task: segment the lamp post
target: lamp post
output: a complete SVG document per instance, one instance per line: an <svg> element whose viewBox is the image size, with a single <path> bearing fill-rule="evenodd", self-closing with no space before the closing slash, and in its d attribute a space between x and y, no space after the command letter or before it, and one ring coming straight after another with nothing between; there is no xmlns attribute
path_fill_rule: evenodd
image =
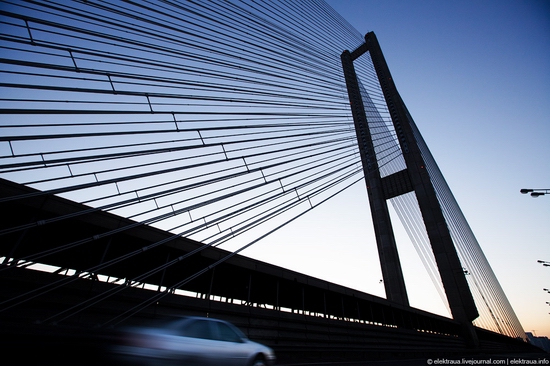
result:
<svg viewBox="0 0 550 366"><path fill-rule="evenodd" d="M520 193L525 194L530 193L531 196L535 198L548 194L550 194L550 189L528 189L522 188L524 189L520 189Z"/></svg>
<svg viewBox="0 0 550 366"><path fill-rule="evenodd" d="M539 263L543 265L543 266L550 267L550 262L541 260L537 260L537 263Z"/></svg>

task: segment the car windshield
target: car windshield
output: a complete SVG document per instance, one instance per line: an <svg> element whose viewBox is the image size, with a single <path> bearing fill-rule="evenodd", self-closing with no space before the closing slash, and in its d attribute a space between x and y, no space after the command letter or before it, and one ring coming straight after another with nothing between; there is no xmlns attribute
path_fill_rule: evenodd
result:
<svg viewBox="0 0 550 366"><path fill-rule="evenodd" d="M163 333L167 333L175 335L196 338L207 339L231 342L241 342L247 337L238 328L225 322L212 319L181 318L177 320L158 324L157 329L162 330Z"/></svg>
<svg viewBox="0 0 550 366"><path fill-rule="evenodd" d="M225 323L219 322L212 322L218 329L217 339L222 341L233 342L241 342L243 338L245 338L244 334L241 331L234 327L232 327Z"/></svg>

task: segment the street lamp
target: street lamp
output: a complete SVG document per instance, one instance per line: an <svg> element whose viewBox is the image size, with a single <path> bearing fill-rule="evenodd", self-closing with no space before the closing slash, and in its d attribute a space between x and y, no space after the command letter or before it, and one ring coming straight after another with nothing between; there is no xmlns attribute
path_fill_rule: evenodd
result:
<svg viewBox="0 0 550 366"><path fill-rule="evenodd" d="M539 263L543 265L544 266L550 267L548 266L550 266L550 262L541 260L537 260L537 263Z"/></svg>
<svg viewBox="0 0 550 366"><path fill-rule="evenodd" d="M530 193L531 196L535 198L546 194L550 194L550 189L527 189L523 188L525 189L520 189L520 193L525 194Z"/></svg>

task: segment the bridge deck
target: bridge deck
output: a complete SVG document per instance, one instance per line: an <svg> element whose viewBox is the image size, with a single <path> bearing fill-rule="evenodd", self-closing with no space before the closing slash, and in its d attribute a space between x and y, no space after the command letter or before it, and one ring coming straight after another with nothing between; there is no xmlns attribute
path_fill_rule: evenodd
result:
<svg viewBox="0 0 550 366"><path fill-rule="evenodd" d="M90 329L99 325L122 325L157 317L184 315L207 315L230 320L249 334L251 338L274 347L283 358L333 359L339 357L350 359L375 358L390 354L436 354L467 351L457 321L393 303L381 298L239 255L228 257L231 253L153 228L52 195L34 195L36 191L8 181L0 181L2 198L29 194L28 198L2 201L2 212L10 212L1 225L3 235L0 255L9 258L29 258L34 262L59 267L57 273L32 270L23 266L3 265L0 272L1 321L4 331L37 332L34 323L45 322L41 329L49 324ZM490 351L515 350L525 347L523 342L478 329L483 348ZM125 313L136 306L142 306L142 311ZM224 258L228 258L208 271L204 270ZM165 263L179 258L172 266L164 268ZM70 276L69 269L83 274ZM130 286L128 280L140 278ZM164 290L174 286L174 292ZM91 299L103 300L85 302Z"/></svg>

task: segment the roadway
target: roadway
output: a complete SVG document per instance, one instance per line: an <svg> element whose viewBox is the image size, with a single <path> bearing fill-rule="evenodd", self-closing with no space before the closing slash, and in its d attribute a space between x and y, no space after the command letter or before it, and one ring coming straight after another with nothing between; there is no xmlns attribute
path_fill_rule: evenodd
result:
<svg viewBox="0 0 550 366"><path fill-rule="evenodd" d="M507 354L481 355L463 355L465 356L453 355L446 356L440 355L432 358L428 357L424 358L408 359L368 360L366 361L344 362L346 361L334 362L298 363L279 363L278 366L426 366L449 365L543 365L550 365L550 354L545 352L533 353L519 354L515 353Z"/></svg>

